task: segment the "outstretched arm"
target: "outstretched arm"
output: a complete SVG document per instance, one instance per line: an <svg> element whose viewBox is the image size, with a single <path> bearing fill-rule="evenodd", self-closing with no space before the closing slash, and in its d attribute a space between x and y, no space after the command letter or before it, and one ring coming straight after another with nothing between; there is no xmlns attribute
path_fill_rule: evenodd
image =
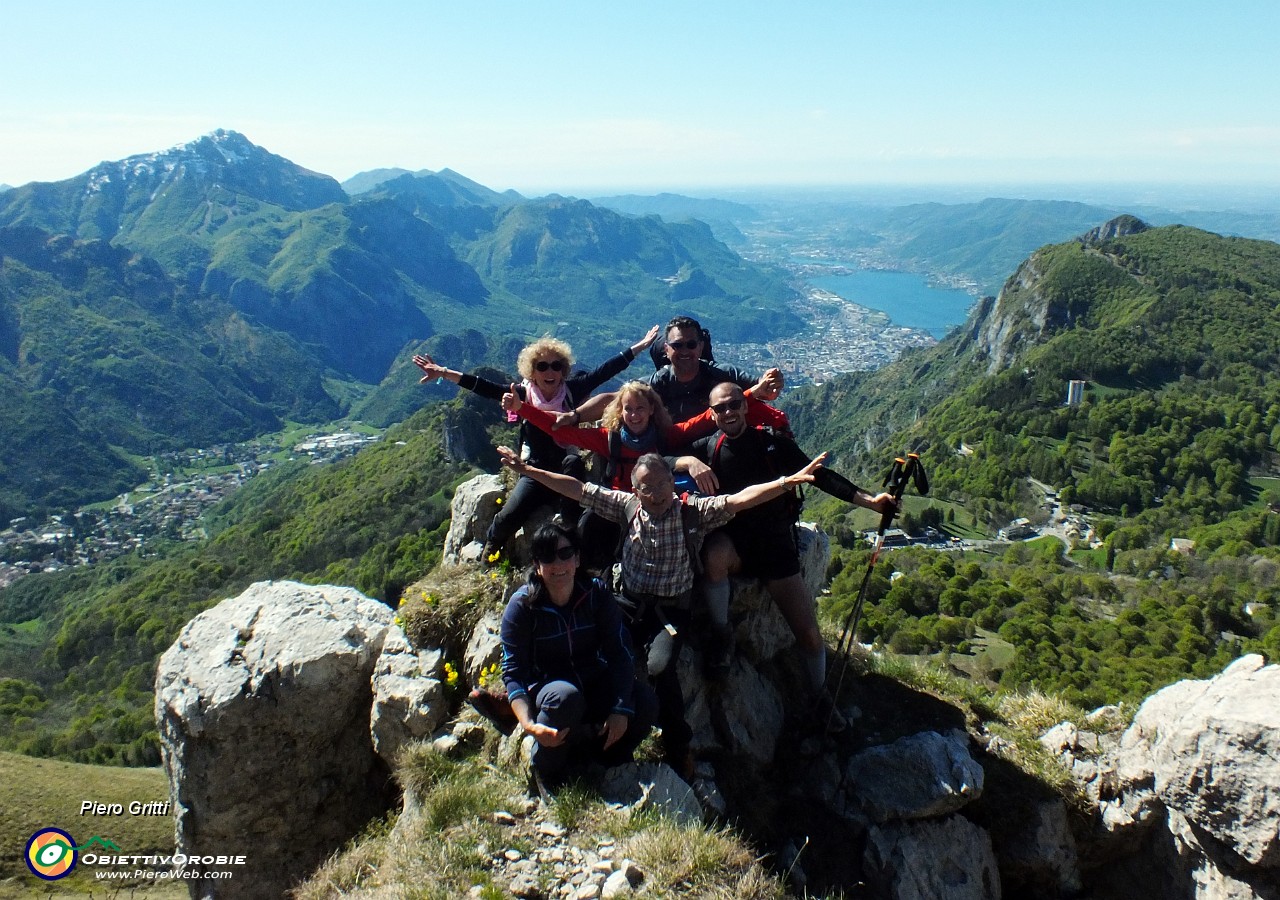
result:
<svg viewBox="0 0 1280 900"><path fill-rule="evenodd" d="M833 470L825 468L815 473L814 483L821 490L837 498L874 511L882 515L897 511L898 503L890 493L884 493L873 495L857 486L846 478Z"/></svg>
<svg viewBox="0 0 1280 900"><path fill-rule="evenodd" d="M499 401L505 388L500 384L495 383L477 375L459 372L439 365L428 355L420 354L413 357L413 362L425 373L419 383L424 383L434 380L443 380L452 382L464 389L472 391L480 396Z"/></svg>
<svg viewBox="0 0 1280 900"><path fill-rule="evenodd" d="M661 332L661 327L655 323L651 328L637 343L632 345L630 349L633 357L637 356L643 351L649 347Z"/></svg>
<svg viewBox="0 0 1280 900"><path fill-rule="evenodd" d="M735 514L778 497L795 485L814 482L814 472L820 468L827 457L825 451L796 473L767 482L750 486L726 497L726 509Z"/></svg>
<svg viewBox="0 0 1280 900"><path fill-rule="evenodd" d="M419 354L412 358L414 363L425 373L418 383L424 383L441 379L450 381L457 384L462 374L439 365L427 354Z"/></svg>
<svg viewBox="0 0 1280 900"><path fill-rule="evenodd" d="M527 476L562 495L576 502L582 499L582 482L570 476L549 472L527 464L511 449L505 446L497 446L501 464L510 468L518 474Z"/></svg>

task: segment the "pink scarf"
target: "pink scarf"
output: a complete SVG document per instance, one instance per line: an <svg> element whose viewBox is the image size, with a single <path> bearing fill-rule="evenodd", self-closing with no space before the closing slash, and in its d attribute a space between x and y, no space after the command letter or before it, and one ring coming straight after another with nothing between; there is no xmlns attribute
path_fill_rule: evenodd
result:
<svg viewBox="0 0 1280 900"><path fill-rule="evenodd" d="M558 391L548 400L543 399L542 394L529 380L525 379L521 382L525 390L524 402L529 403L538 408L548 412L554 413L571 410L568 401L569 397L565 382L561 381ZM513 423L518 421L519 417L516 413L508 412L507 417L508 422Z"/></svg>

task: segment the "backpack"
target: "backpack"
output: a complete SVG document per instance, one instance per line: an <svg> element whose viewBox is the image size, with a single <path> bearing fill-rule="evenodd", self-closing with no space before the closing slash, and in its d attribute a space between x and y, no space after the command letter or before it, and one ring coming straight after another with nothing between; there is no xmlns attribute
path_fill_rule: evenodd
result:
<svg viewBox="0 0 1280 900"><path fill-rule="evenodd" d="M753 426L753 430L764 436L767 441L765 449L765 456L770 474L774 479L790 474L780 471L776 460L777 450L776 438L785 436L767 425ZM788 519L793 525L799 521L804 501L804 495L799 485L793 485L790 490L783 494ZM727 437L721 430L715 443L708 463L714 471L719 462L721 448Z"/></svg>

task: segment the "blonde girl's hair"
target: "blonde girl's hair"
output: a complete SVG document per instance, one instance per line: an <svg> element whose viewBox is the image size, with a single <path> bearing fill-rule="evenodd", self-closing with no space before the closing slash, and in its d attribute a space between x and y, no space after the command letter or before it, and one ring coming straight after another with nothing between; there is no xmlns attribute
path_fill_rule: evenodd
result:
<svg viewBox="0 0 1280 900"><path fill-rule="evenodd" d="M660 433L671 427L672 421L661 398L651 386L639 381L633 381L625 384L620 388L612 400L606 407L601 418L601 425L610 431L620 431L623 425L622 410L627 398L633 395L641 396L651 407L651 419L656 425Z"/></svg>
<svg viewBox="0 0 1280 900"><path fill-rule="evenodd" d="M563 341L549 337L542 337L523 348L520 352L517 359L517 369L522 378L532 380L534 373L534 366L540 357L554 355L565 361L566 369L562 374L567 378L569 374L568 370L575 361L571 347Z"/></svg>

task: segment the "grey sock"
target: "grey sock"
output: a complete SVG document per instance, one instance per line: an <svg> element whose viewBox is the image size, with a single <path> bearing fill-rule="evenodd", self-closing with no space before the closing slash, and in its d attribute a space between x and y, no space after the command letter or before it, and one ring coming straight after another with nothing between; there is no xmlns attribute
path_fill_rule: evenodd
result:
<svg viewBox="0 0 1280 900"><path fill-rule="evenodd" d="M729 621L729 610L731 598L731 587L728 579L716 582L704 581L702 587L703 596L706 603L709 618L714 625L727 625Z"/></svg>
<svg viewBox="0 0 1280 900"><path fill-rule="evenodd" d="M825 646L814 655L806 655L805 662L815 691L821 690L825 682L826 674L826 651Z"/></svg>

